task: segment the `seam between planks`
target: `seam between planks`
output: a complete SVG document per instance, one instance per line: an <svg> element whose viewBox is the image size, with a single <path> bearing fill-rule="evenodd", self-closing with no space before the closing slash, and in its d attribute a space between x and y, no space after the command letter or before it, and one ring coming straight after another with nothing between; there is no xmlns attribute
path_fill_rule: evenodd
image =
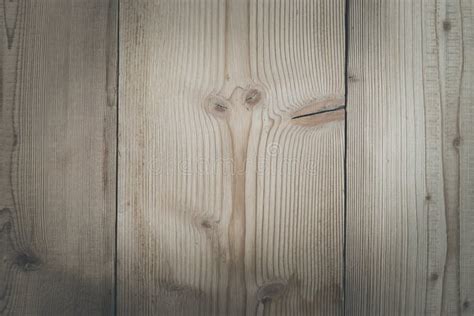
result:
<svg viewBox="0 0 474 316"><path fill-rule="evenodd" d="M343 108L344 114L344 149L343 162L344 186L343 193L344 191L343 202L343 251L342 258L343 262L342 269L343 277L342 275L343 301L343 315L346 315L346 303L347 299L346 294L346 268L347 234L347 147L348 149L347 140L347 132L348 130L347 121L348 112L347 114L348 98L348 72L349 50L349 12L350 14L349 5L349 0L345 0L345 10L344 14L345 18L344 20L345 46L344 81L344 87L345 91L344 96L344 102L345 106Z"/></svg>
<svg viewBox="0 0 474 316"><path fill-rule="evenodd" d="M120 0L116 0L117 2L117 9L116 16L117 20L116 27L116 47L117 51L116 56L116 147L116 159L115 194L115 230L114 269L114 276L113 303L114 301L113 310L113 314L117 316L117 302L118 292L117 288L118 264L118 208L119 204L118 197L119 187L118 189L119 175L119 96L120 82L119 78L120 74L120 10Z"/></svg>

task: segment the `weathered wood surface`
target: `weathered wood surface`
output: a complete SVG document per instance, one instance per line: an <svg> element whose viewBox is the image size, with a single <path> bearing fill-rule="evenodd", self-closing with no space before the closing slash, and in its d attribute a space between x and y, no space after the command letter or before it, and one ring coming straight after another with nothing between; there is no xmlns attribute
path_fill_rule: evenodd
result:
<svg viewBox="0 0 474 316"><path fill-rule="evenodd" d="M111 314L113 307L114 228L115 214L116 72L116 46L117 0L48 0L34 1L4 0L0 4L0 315L73 315Z"/></svg>
<svg viewBox="0 0 474 316"><path fill-rule="evenodd" d="M474 2L470 0L452 1L392 1L350 0L349 5L349 46L347 136L347 234L346 311L348 315L474 315L474 179Z"/></svg>
<svg viewBox="0 0 474 316"><path fill-rule="evenodd" d="M122 0L120 19L117 0L54 0L34 1L6 0L0 3L0 314L26 315L113 314L115 280L117 284L117 313L123 315L327 315L340 314L355 315L474 315L474 24L473 0L400 1L350 0L347 138L347 210L345 291L343 277L344 205L344 0L226 0ZM118 197L117 277L114 281L115 201ZM116 115L119 119L118 194L116 190ZM117 53L120 53L120 114L117 110ZM119 18L121 27L119 52L116 39Z"/></svg>
<svg viewBox="0 0 474 316"><path fill-rule="evenodd" d="M344 101L344 0L306 1L187 1L125 0L121 2L120 19L118 270L118 313L124 315L316 315L341 314L343 306L343 235L344 109L293 119L297 116L340 107Z"/></svg>

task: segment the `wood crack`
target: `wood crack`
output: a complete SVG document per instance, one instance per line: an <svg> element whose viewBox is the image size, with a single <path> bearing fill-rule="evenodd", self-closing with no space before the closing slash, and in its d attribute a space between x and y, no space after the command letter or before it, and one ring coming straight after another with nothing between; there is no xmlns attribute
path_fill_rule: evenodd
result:
<svg viewBox="0 0 474 316"><path fill-rule="evenodd" d="M345 105L335 108L331 109L323 110L317 112L294 117L290 120L291 124L296 125L310 127L328 123L336 121L343 121L345 118Z"/></svg>
<svg viewBox="0 0 474 316"><path fill-rule="evenodd" d="M315 112L310 113L296 116L292 116L292 118L293 120L310 116L312 116L325 113L338 111L346 108L345 105L342 105L335 108L322 110Z"/></svg>

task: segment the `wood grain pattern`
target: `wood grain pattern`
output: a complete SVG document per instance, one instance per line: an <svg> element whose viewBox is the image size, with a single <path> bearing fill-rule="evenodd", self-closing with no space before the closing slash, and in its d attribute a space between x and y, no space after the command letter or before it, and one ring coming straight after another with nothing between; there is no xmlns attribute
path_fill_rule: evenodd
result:
<svg viewBox="0 0 474 316"><path fill-rule="evenodd" d="M113 307L113 281L115 200L116 90L116 45L117 1L97 0L47 0L37 1L3 0L0 5L0 315L76 315L111 314Z"/></svg>
<svg viewBox="0 0 474 316"><path fill-rule="evenodd" d="M474 79L474 2L469 0L453 1L390 1L350 0L349 69L348 101L347 230L346 312L351 315L471 315L474 311L474 195L474 98L472 86Z"/></svg>
<svg viewBox="0 0 474 316"><path fill-rule="evenodd" d="M320 119L292 118L315 105L327 109L344 99L344 2L340 0L303 1L210 1L123 0L120 11L119 157L118 270L118 314L202 315L329 315L342 313L343 298L342 288L344 109Z"/></svg>

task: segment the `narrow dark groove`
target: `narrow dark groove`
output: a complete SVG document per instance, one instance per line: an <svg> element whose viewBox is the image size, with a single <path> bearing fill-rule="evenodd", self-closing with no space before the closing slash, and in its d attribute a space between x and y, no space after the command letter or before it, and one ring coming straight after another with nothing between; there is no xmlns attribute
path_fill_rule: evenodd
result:
<svg viewBox="0 0 474 316"><path fill-rule="evenodd" d="M347 248L347 147L348 149L347 140L347 133L348 129L347 122L348 115L346 106L344 109L345 113L344 120L344 181L343 216L343 281L342 279L343 287L343 314L346 315L346 304L347 298L346 293L346 276L347 272L346 270L347 266L346 262ZM347 107L348 101L348 86L349 80L348 76L349 52L349 33L350 29L349 22L349 0L345 0L345 60L344 71L345 89L344 102Z"/></svg>
<svg viewBox="0 0 474 316"><path fill-rule="evenodd" d="M292 118L292 119L296 119L311 116L326 113L330 112L334 112L343 109L345 109L345 105L344 105L331 109L327 109L311 113L301 115L293 117Z"/></svg>
<svg viewBox="0 0 474 316"><path fill-rule="evenodd" d="M116 46L117 51L116 58L116 124L116 162L115 193L116 197L115 202L115 238L114 261L114 299L113 314L117 316L117 277L118 273L117 269L118 265L118 205L119 197L118 199L119 163L119 88L120 62L119 64L120 58L120 0L117 0L117 15L116 38L117 41Z"/></svg>

